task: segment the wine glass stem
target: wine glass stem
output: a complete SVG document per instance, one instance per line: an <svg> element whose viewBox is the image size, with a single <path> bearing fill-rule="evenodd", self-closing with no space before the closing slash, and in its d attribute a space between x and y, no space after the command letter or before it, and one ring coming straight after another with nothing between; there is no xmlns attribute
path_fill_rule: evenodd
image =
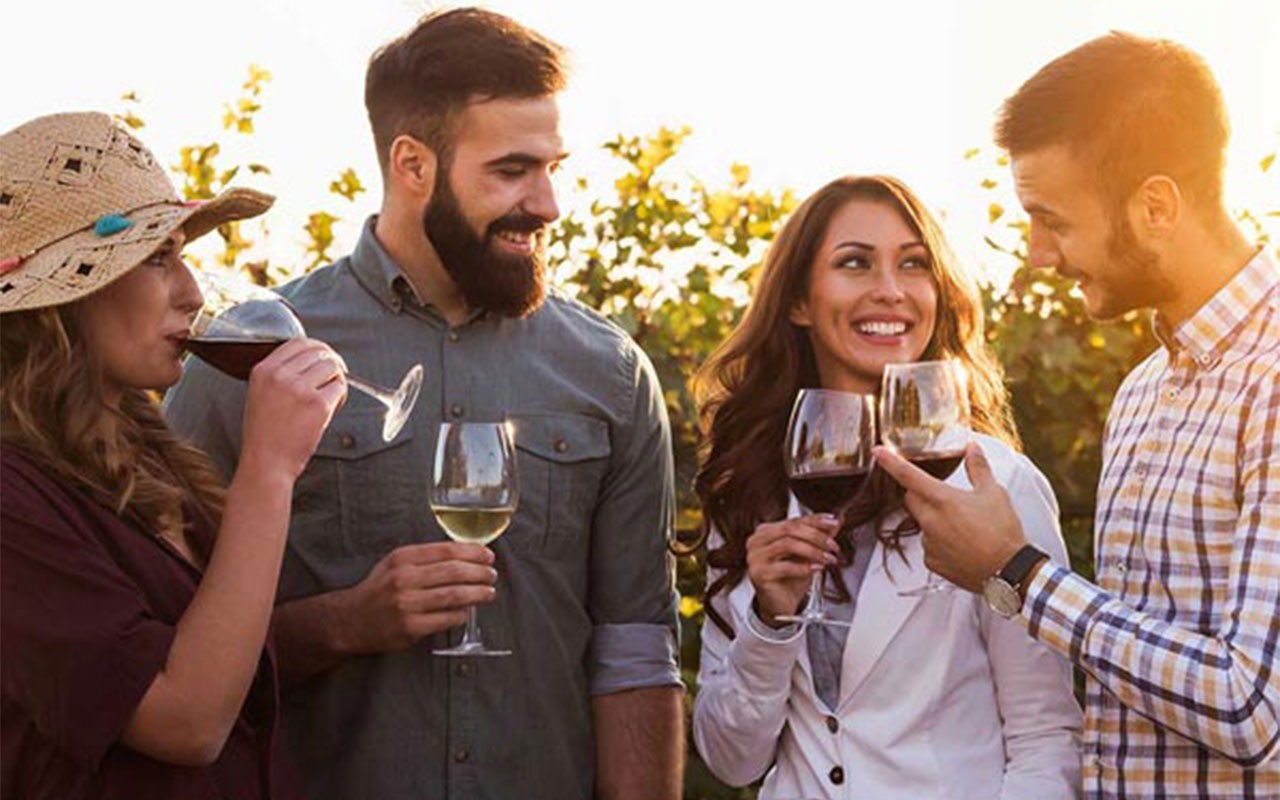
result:
<svg viewBox="0 0 1280 800"><path fill-rule="evenodd" d="M459 645L460 647L477 646L481 646L480 629L479 631L477 609L474 605L468 607L467 616L467 623L465 629L463 638Z"/></svg>
<svg viewBox="0 0 1280 800"><path fill-rule="evenodd" d="M806 614L815 615L823 614L823 602L822 595L823 579L825 570L818 570L811 576L811 584L809 600L806 607Z"/></svg>
<svg viewBox="0 0 1280 800"><path fill-rule="evenodd" d="M388 408L392 408L394 395L391 391L359 379L352 375L348 374L345 377L349 386L358 390L372 397L380 402Z"/></svg>

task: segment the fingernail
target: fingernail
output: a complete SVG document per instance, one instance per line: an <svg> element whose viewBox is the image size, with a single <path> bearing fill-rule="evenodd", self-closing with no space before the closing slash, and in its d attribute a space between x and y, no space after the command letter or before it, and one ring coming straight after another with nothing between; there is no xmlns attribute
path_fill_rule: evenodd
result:
<svg viewBox="0 0 1280 800"><path fill-rule="evenodd" d="M838 553L840 549L839 543L833 538L828 539L826 545L828 550Z"/></svg>
<svg viewBox="0 0 1280 800"><path fill-rule="evenodd" d="M837 556L831 553L825 554L825 559L827 564L835 564L838 560Z"/></svg>
<svg viewBox="0 0 1280 800"><path fill-rule="evenodd" d="M817 515L819 521L824 524L831 524L837 521L837 519L835 515L828 513L822 513Z"/></svg>

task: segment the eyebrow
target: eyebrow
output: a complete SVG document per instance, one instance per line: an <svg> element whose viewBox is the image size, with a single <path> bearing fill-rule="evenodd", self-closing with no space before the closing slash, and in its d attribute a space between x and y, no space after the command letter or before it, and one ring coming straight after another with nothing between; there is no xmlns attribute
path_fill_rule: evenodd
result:
<svg viewBox="0 0 1280 800"><path fill-rule="evenodd" d="M854 248L875 251L877 248L873 245L854 240L838 243L834 249L849 248ZM924 247L924 242L917 240L901 244L898 250L903 251L918 247Z"/></svg>
<svg viewBox="0 0 1280 800"><path fill-rule="evenodd" d="M492 167L508 165L515 165L535 167L547 163L561 163L569 157L568 152L562 152L549 160L535 154L526 152L512 152L486 162L485 167Z"/></svg>
<svg viewBox="0 0 1280 800"><path fill-rule="evenodd" d="M1035 201L1024 206L1024 210L1029 214L1044 216L1048 216L1059 217L1060 215L1052 209Z"/></svg>

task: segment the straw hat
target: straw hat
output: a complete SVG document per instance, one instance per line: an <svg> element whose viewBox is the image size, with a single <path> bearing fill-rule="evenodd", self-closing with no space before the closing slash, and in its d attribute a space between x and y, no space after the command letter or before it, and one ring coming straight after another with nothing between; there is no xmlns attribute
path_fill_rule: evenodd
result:
<svg viewBox="0 0 1280 800"><path fill-rule="evenodd" d="M149 257L180 226L190 241L230 221L256 216L268 210L275 198L246 188L232 188L204 203L183 203L164 170L144 145L105 114L88 112L57 114L38 118L0 136L0 313L54 306L77 300L109 284Z"/></svg>

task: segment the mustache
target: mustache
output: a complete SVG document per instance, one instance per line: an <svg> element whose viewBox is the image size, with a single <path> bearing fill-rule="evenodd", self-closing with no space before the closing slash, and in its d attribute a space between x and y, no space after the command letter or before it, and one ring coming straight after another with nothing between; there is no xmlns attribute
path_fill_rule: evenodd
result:
<svg viewBox="0 0 1280 800"><path fill-rule="evenodd" d="M487 232L490 236L504 232L527 233L536 233L544 229L547 224L545 220L535 215L527 213L512 213L498 219L489 224Z"/></svg>

